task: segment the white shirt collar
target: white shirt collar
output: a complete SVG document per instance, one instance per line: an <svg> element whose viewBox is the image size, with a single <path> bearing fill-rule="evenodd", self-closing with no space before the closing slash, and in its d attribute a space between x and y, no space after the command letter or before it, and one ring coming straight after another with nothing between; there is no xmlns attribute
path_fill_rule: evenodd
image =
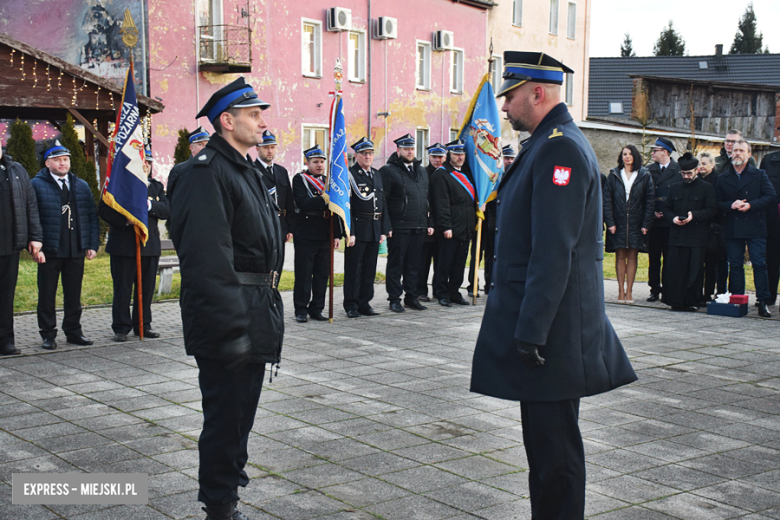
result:
<svg viewBox="0 0 780 520"><path fill-rule="evenodd" d="M273 163L265 163L262 159L258 158L258 161L267 169L271 167Z"/></svg>
<svg viewBox="0 0 780 520"><path fill-rule="evenodd" d="M64 179L66 185L70 190L69 181L69 177L67 174L63 177L60 177L50 171L50 174L55 181L58 187L62 188L62 185L61 180Z"/></svg>

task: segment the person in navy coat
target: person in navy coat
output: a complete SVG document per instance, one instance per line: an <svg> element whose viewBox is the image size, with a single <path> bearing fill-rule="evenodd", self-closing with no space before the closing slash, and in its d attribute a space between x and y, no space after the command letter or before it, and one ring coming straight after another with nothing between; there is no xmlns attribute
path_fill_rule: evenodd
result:
<svg viewBox="0 0 780 520"><path fill-rule="evenodd" d="M753 269L756 297L759 307L759 315L763 317L771 317L766 305L771 299L766 262L766 248L767 238L766 209L777 202L777 195L765 172L749 164L750 146L747 141L739 140L732 149L731 166L719 175L715 187L717 208L724 214L724 225L727 242L727 254L729 265L729 289L732 294L745 294L744 263L744 252L747 247Z"/></svg>
<svg viewBox="0 0 780 520"><path fill-rule="evenodd" d="M636 381L637 377L605 312L603 282L602 200L599 166L595 153L559 98L564 74L574 71L544 53L506 51L504 82L497 96L505 96L503 108L514 130L532 133L498 187L493 274L487 304L473 359L471 391L499 398L520 401L524 443L529 463L529 486L533 519L568 520L584 518L585 486L584 448L578 425L579 400Z"/></svg>

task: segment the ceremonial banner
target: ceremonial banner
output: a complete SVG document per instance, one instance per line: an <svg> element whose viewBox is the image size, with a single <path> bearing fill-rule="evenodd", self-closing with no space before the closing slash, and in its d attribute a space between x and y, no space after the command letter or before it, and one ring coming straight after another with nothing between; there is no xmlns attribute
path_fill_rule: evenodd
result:
<svg viewBox="0 0 780 520"><path fill-rule="evenodd" d="M486 74L482 80L472 100L459 133L459 138L465 142L466 160L471 170L474 180L478 205L480 207L489 200L495 197L495 191L504 172L502 154L500 118L492 86L489 80L490 75Z"/></svg>
<svg viewBox="0 0 780 520"><path fill-rule="evenodd" d="M329 165L325 192L323 196L328 203L331 212L338 215L343 221L347 237L350 237L350 224L351 220L350 207L350 184L347 157L347 142L342 98L340 93L336 93L331 109L330 120Z"/></svg>
<svg viewBox="0 0 780 520"><path fill-rule="evenodd" d="M132 80L133 69L132 64L126 77L121 107L118 114L108 160L107 174L101 198L106 204L120 213L133 223L136 231L145 246L148 237L148 211L147 207L148 191L148 180L143 168L144 160L144 149L143 136L134 84Z"/></svg>

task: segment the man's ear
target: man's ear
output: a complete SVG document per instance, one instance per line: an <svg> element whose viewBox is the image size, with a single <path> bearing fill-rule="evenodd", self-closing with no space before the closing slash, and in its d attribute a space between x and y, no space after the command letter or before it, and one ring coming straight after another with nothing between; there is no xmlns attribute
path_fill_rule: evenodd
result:
<svg viewBox="0 0 780 520"><path fill-rule="evenodd" d="M230 131L234 130L233 121L233 116L227 111L220 113L219 118L223 129Z"/></svg>

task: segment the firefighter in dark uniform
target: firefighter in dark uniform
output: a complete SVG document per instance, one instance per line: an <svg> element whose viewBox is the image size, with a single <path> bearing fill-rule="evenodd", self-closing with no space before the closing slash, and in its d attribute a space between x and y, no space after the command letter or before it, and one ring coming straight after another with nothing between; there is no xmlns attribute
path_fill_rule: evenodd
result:
<svg viewBox="0 0 780 520"><path fill-rule="evenodd" d="M463 280L466 262L469 252L469 244L475 233L476 221L476 192L472 175L468 168L464 168L465 156L465 143L459 139L447 144L447 160L434 174L430 188L439 256L436 271L436 280L433 288L434 295L442 306L449 307L453 304L470 305L459 292Z"/></svg>
<svg viewBox="0 0 780 520"><path fill-rule="evenodd" d="M422 253L421 264L418 274L418 300L424 302L429 302L428 291L428 281L432 261L434 274L432 288L435 284L436 278L435 272L438 259L436 243L437 241L434 230L434 234L426 235L424 240ZM429 186L432 182L434 173L444 162L447 152L445 146L437 142L426 149L428 154L428 164L425 168L429 178ZM429 189L428 193L429 213L432 218L433 212L433 207Z"/></svg>
<svg viewBox="0 0 780 520"><path fill-rule="evenodd" d="M308 316L317 321L328 321L322 313L325 306L325 299L330 270L330 236L331 214L323 194L326 190L325 182L326 154L316 145L304 151L307 169L294 176L292 183L293 195L298 214L294 235L295 256L294 261L295 279L293 295L295 318L298 323L308 322ZM340 219L335 219L334 226L338 226L338 232L334 228L334 241L336 250L340 244Z"/></svg>
<svg viewBox="0 0 780 520"><path fill-rule="evenodd" d="M583 444L578 424L579 398L608 391L637 379L619 340L605 314L602 262L603 255L600 172L596 155L559 97L564 74L574 71L544 53L506 51L504 82L497 96L505 96L503 108L514 130L532 133L499 185L497 197L497 219L493 278L473 361L471 390L489 396L520 401L524 444L529 464L529 482L532 518L548 520L582 520L585 506L585 465Z"/></svg>
<svg viewBox="0 0 780 520"><path fill-rule="evenodd" d="M350 318L379 315L370 305L374 293L374 283L379 245L385 241L389 228L389 218L386 211L381 176L378 171L372 167L374 156L374 144L364 137L352 145L357 162L349 169L351 190L350 197L351 219L350 236L344 255L345 266L344 283L344 308Z"/></svg>
<svg viewBox="0 0 780 520"><path fill-rule="evenodd" d="M209 133L200 126L188 135L189 147L192 156L188 160L173 166L170 171L167 179L166 190L166 195L169 201L172 201L172 197L178 178L183 170L186 163L191 162L193 157L199 153L206 145L210 138Z"/></svg>
<svg viewBox="0 0 780 520"><path fill-rule="evenodd" d="M279 217L286 243L293 237L292 231L294 228L295 210L289 174L286 168L274 162L277 151L277 142L274 134L267 130L263 134L263 142L257 145L258 158L253 162L262 174L262 178L272 198L279 208Z"/></svg>
<svg viewBox="0 0 780 520"><path fill-rule="evenodd" d="M114 334L114 341L126 341L128 333L132 330L135 335L139 336L138 319L138 306L136 245L135 228L125 217L101 200L98 210L100 217L109 224L110 228L105 251L111 255L111 273L113 282L112 327ZM144 169L148 176L148 239L146 244L141 246L142 291L143 305L143 334L145 338L158 338L161 334L151 329L152 314L151 303L153 298L161 249L158 221L168 219L170 215L170 205L162 184L151 177L153 161L152 153L146 148L145 155ZM133 301L132 317L130 310L131 297Z"/></svg>
<svg viewBox="0 0 780 520"><path fill-rule="evenodd" d="M283 241L277 210L258 173L246 157L250 149L261 142L266 125L261 112L270 105L257 98L250 85L242 77L214 93L197 117L207 116L216 130L208 144L185 169L179 180L172 210L171 233L181 264L181 309L186 351L195 358L198 365L204 422L199 441L199 501L206 504L207 520L247 520L237 509L239 486L246 486L250 481L244 467L248 459L248 440L253 424L267 363L279 364L284 332L282 300L277 288L282 266Z"/></svg>

